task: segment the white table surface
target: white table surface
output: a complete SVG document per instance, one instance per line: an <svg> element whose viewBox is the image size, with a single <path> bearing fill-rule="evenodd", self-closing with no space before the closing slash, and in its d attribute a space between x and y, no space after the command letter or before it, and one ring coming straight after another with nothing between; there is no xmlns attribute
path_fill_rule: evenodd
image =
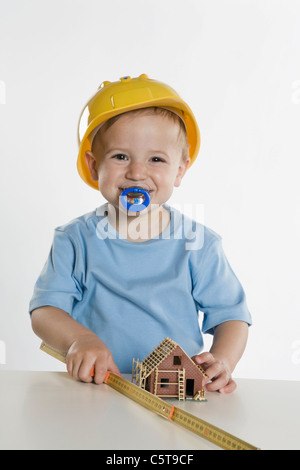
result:
<svg viewBox="0 0 300 470"><path fill-rule="evenodd" d="M96 449L113 450L122 449L179 450L218 449L216 446L173 423L145 409L107 385L85 384L74 380L66 373L60 372L8 371L0 371L0 449L34 449ZM275 449L300 449L300 382L244 379L237 379L238 389L232 394L207 393L208 402L168 400L191 413L264 450Z"/></svg>

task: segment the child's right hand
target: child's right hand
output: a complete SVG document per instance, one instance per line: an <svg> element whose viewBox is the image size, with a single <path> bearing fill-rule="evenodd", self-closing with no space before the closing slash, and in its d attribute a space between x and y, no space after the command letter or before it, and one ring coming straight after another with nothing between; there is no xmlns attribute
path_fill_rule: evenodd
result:
<svg viewBox="0 0 300 470"><path fill-rule="evenodd" d="M69 349L66 357L67 369L70 375L76 379L85 382L90 382L94 381L97 385L103 382L108 370L120 376L122 375L113 360L111 352L105 344L95 335L92 333L81 336L73 342ZM90 375L94 366L94 378Z"/></svg>

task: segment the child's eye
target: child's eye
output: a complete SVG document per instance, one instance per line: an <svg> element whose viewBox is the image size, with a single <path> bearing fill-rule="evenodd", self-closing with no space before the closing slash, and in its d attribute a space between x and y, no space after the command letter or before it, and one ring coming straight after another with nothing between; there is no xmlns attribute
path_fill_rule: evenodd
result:
<svg viewBox="0 0 300 470"><path fill-rule="evenodd" d="M165 160L163 158L155 156L154 158L153 156L151 160L154 162L164 162Z"/></svg>
<svg viewBox="0 0 300 470"><path fill-rule="evenodd" d="M117 154L112 157L118 160L126 160L127 158L127 156L123 154Z"/></svg>

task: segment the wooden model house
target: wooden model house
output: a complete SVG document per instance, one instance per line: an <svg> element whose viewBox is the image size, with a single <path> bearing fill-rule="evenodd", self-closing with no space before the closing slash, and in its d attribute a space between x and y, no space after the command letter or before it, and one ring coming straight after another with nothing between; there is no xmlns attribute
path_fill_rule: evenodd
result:
<svg viewBox="0 0 300 470"><path fill-rule="evenodd" d="M203 378L207 377L204 370L193 361L182 349L177 343L169 338L165 338L156 349L151 352L141 363L139 360L133 360L132 377L132 381L142 388L157 396L164 398L177 398L182 401L186 398L197 399L205 401L204 391L202 385Z"/></svg>

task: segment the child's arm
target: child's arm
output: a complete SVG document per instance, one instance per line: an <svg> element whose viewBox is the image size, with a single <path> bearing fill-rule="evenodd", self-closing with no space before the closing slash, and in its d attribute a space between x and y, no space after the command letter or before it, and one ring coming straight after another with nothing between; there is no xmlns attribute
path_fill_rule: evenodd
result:
<svg viewBox="0 0 300 470"><path fill-rule="evenodd" d="M91 382L93 380L89 373L94 365L95 367L94 383L102 383L108 370L120 375L120 371L114 362L110 351L104 343L91 331L80 324L64 311L58 308L50 306L45 306L33 310L31 317L33 331L47 344L55 349L63 352L67 352L67 369L70 375L77 379L87 382Z"/></svg>
<svg viewBox="0 0 300 470"><path fill-rule="evenodd" d="M222 393L230 393L236 388L236 384L232 379L231 374L242 356L246 346L248 335L248 324L241 321L227 321L214 328L214 340L210 352L205 352L193 357L194 361L202 366L205 370L209 378L204 380L203 384L208 391L218 391ZM207 384L210 379L212 382Z"/></svg>

